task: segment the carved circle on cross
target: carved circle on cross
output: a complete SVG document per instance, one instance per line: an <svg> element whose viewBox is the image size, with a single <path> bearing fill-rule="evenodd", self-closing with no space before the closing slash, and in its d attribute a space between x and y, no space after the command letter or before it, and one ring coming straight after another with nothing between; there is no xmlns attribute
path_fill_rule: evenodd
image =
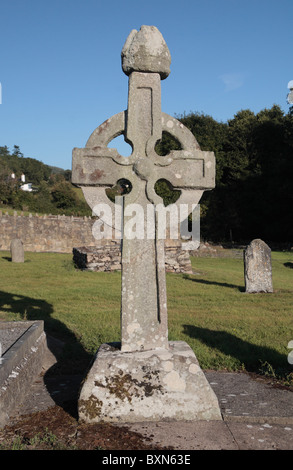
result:
<svg viewBox="0 0 293 470"><path fill-rule="evenodd" d="M121 167L121 177L128 179L132 186L132 201L137 198L141 189L141 185L137 184L138 179L146 182L146 193L149 201L155 204L162 203L162 199L155 191L155 184L160 177L160 168L172 166L173 161L188 158L192 150L200 150L199 144L192 133L178 120L163 112L161 113L162 119L162 131L165 131L178 140L183 150L173 150L165 156L161 156L156 153L155 148L157 141L150 137L147 142L145 151L146 156L140 159L134 150L128 158L120 155L117 149L107 147L109 143L119 135L124 135L125 131L126 112L120 112L106 121L93 131L86 144L86 148L95 148L99 147L102 153L110 158L119 165L130 168L125 173ZM178 183L178 189L180 189L179 181ZM132 143L127 142L133 147ZM176 202L179 203L180 199Z"/></svg>

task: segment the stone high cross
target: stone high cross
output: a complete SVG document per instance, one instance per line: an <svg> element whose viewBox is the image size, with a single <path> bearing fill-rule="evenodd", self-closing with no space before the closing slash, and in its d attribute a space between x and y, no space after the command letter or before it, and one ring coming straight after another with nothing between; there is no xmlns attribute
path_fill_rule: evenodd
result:
<svg viewBox="0 0 293 470"><path fill-rule="evenodd" d="M84 149L73 149L72 182L81 187L88 203L92 209L99 203L104 202L114 208L114 204L107 198L105 189L114 186L120 179L127 179L131 184L131 192L124 196L124 212L128 204L139 203L147 215L147 205L152 205L155 230L154 239L132 239L124 235L122 245L121 341L121 351L137 351L163 348L168 349L167 305L164 254L164 240L158 240L157 227L156 205L162 203L162 198L156 194L154 187L157 180L162 179L169 181L174 188L181 190L181 195L176 204L197 204L204 190L211 189L215 186L215 161L213 152L202 151L192 133L177 120L161 111L161 81L169 75L171 58L166 44L160 32L153 26L142 26L139 31L133 30L128 37L121 53L123 70L129 77L128 109L108 119L93 132ZM182 150L172 151L166 156L159 156L155 150L155 145L162 137L162 131L168 132L180 142ZM109 142L122 133L133 149L130 157L122 157L115 149L108 148Z"/></svg>

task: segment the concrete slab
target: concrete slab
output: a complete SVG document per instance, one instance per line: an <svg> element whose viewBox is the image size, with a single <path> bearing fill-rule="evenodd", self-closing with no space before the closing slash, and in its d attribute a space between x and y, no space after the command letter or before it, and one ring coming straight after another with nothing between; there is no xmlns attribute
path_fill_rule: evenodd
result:
<svg viewBox="0 0 293 470"><path fill-rule="evenodd" d="M251 422L255 421L260 422L264 422L268 421L281 424L290 422L293 426L293 393L288 389L275 387L259 375L254 379L249 374L245 373L206 371L205 374L210 384L218 398L222 415L226 421L241 421Z"/></svg>
<svg viewBox="0 0 293 470"><path fill-rule="evenodd" d="M227 424L223 421L197 421L189 422L183 421L181 422L169 422L147 423L139 423L128 425L129 429L142 435L149 439L151 436L151 443L161 447L166 447L171 446L176 450L238 450L238 446L231 433Z"/></svg>
<svg viewBox="0 0 293 470"><path fill-rule="evenodd" d="M283 425L275 423L271 421L263 423L231 422L227 423L232 436L237 444L239 450L293 450L293 426L283 424Z"/></svg>
<svg viewBox="0 0 293 470"><path fill-rule="evenodd" d="M283 425L272 423L255 423L251 424L244 421L240 422L210 421L199 421L197 422L183 422L169 423L137 423L128 425L129 429L151 439L151 443L161 447L166 446L171 446L176 450L188 451L203 450L293 450L293 426Z"/></svg>

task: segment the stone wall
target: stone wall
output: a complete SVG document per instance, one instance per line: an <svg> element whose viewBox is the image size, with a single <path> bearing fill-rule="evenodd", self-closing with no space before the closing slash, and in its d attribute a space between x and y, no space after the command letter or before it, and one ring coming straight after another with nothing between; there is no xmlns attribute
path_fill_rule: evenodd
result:
<svg viewBox="0 0 293 470"><path fill-rule="evenodd" d="M90 247L86 246L73 248L73 259L75 266L83 270L96 271L105 271L107 272L112 271L121 270L121 256L120 243L115 241L109 241L109 243L103 246L95 247Z"/></svg>
<svg viewBox="0 0 293 470"><path fill-rule="evenodd" d="M66 216L38 215L30 216L18 215L15 211L14 215L3 214L0 210L0 250L9 251L11 240L15 238L21 239L24 247L24 251L41 252L73 253L75 264L82 269L88 269L98 271L108 271L121 269L121 260L120 243L114 240L96 240L92 234L92 226L96 219L89 217L74 217ZM191 273L192 271L189 252L181 249L181 243L177 241L166 240L165 247L165 255L166 271L180 273Z"/></svg>
<svg viewBox="0 0 293 470"><path fill-rule="evenodd" d="M20 238L23 243L25 251L42 252L50 252L71 253L74 246L86 245L93 246L97 243L92 234L92 225L96 219L89 217L81 217L59 216L45 215L41 216L33 215L25 216L16 214L12 215L2 214L0 210L0 250L9 250L12 238Z"/></svg>
<svg viewBox="0 0 293 470"><path fill-rule="evenodd" d="M77 267L84 270L95 271L103 271L107 272L112 271L121 270L121 251L119 242L113 240L103 246L90 247L86 246L73 248L73 259L76 266ZM165 245L165 264L166 272L183 273L192 273L192 270L189 252L181 249L180 243L175 244L174 242L167 241Z"/></svg>

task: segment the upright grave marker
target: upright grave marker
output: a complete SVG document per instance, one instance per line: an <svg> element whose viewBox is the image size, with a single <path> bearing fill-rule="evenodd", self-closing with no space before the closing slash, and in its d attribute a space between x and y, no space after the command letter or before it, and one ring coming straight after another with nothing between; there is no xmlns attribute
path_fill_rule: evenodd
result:
<svg viewBox="0 0 293 470"><path fill-rule="evenodd" d="M168 77L171 58L167 46L160 32L154 26L142 26L140 30L131 32L122 50L122 67L129 79L128 109L107 120L92 133L84 149L73 149L72 182L82 187L86 200L93 210L102 201L115 210L114 204L107 199L105 190L123 179L129 182L131 190L123 199L122 283L121 296L121 345L102 345L84 384L79 401L79 414L81 419L88 422L105 421L129 421L171 419L221 419L217 400L204 376L192 351L185 342L168 342L167 305L164 254L164 240L158 236L159 230L157 208L163 201L155 192L155 184L158 179L165 179L182 192L176 204L187 204L190 209L197 204L204 190L214 188L215 164L213 152L203 152L191 132L177 120L161 112L161 92L160 81ZM129 232L126 218L127 210L133 204L139 205L144 215L143 226L150 228L142 237L133 238ZM183 150L170 152L165 158L155 153L155 146L165 130L178 139ZM131 157L122 157L116 150L107 147L110 141L121 133L133 149Z"/></svg>
<svg viewBox="0 0 293 470"><path fill-rule="evenodd" d="M11 258L12 262L19 263L23 263L24 261L24 249L22 240L18 239L12 239L11 242L10 246Z"/></svg>
<svg viewBox="0 0 293 470"><path fill-rule="evenodd" d="M270 248L262 239L253 239L244 251L244 265L245 287L245 291L248 293L272 293L273 291L272 275L271 252Z"/></svg>

